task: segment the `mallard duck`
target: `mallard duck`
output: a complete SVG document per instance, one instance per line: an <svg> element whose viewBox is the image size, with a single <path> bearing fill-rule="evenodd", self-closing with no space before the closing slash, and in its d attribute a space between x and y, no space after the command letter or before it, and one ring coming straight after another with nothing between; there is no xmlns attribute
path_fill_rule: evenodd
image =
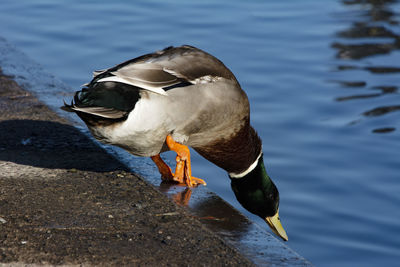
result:
<svg viewBox="0 0 400 267"><path fill-rule="evenodd" d="M209 161L227 171L231 181L231 186L239 202L248 210L264 219L275 233L284 240L289 240L279 218L279 192L267 173L264 165L261 140L250 124L250 112L248 99L232 72L219 60L206 52L192 46L185 45L178 47L171 47L127 61L108 69L94 72L94 78L81 90L76 92L70 105L64 102L63 109L77 114L86 124L95 138L104 143L115 145L123 148L137 156L150 157L157 166L163 180L178 183L190 187L207 184L204 180L192 176L189 146ZM160 153L170 150L177 152L175 173L162 159Z"/></svg>

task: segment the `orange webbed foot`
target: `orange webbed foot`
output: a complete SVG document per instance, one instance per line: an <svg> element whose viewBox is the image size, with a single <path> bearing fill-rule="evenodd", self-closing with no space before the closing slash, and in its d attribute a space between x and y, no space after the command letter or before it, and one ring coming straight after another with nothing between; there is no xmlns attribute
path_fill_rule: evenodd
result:
<svg viewBox="0 0 400 267"><path fill-rule="evenodd" d="M193 177L191 174L191 170L190 151L188 147L179 143L175 142L175 141L169 134L166 138L166 143L170 150L177 152L176 162L177 162L176 166L176 170L174 176L175 180L182 184L186 184L186 186L191 187L195 187L201 184L206 185L205 181L199 178Z"/></svg>
<svg viewBox="0 0 400 267"><path fill-rule="evenodd" d="M176 158L176 170L174 176L174 180L178 182L189 187L196 187L201 184L206 186L206 182L202 179L194 177L191 174L190 157L189 155L189 159L185 154L184 157L178 155Z"/></svg>
<svg viewBox="0 0 400 267"><path fill-rule="evenodd" d="M205 181L199 178L194 177L191 175L191 171L190 152L188 147L179 143L175 142L169 134L166 138L166 143L169 149L177 153L176 162L177 162L176 167L175 173L173 174L170 168L161 158L159 154L151 157L151 159L155 162L164 181L173 181L181 185L184 185L190 187L196 187L201 184L206 185Z"/></svg>

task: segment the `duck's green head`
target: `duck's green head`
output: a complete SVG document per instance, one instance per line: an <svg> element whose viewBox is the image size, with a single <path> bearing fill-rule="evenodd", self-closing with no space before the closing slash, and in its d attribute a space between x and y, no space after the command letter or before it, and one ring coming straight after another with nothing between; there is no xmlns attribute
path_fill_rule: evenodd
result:
<svg viewBox="0 0 400 267"><path fill-rule="evenodd" d="M287 235L281 224L279 216L279 192L275 185L268 175L265 168L262 155L261 155L252 170L244 175L230 175L231 181L231 186L237 199L244 208L264 219L271 228L273 232L286 241L288 240Z"/></svg>

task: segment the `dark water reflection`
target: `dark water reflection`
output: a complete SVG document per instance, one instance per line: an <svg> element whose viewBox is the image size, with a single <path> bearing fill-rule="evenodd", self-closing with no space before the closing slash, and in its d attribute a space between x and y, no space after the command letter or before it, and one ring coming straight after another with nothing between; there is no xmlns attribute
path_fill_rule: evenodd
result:
<svg viewBox="0 0 400 267"><path fill-rule="evenodd" d="M173 201L180 206L191 207L191 213L195 215L199 219L205 221L210 227L218 232L234 233L240 235L246 233L250 223L237 210L224 208L226 205L225 201L211 193L203 194L200 198L197 192L197 196L194 200L190 201L193 193L192 189L166 182L162 182L159 187L160 191L170 196Z"/></svg>
<svg viewBox="0 0 400 267"><path fill-rule="evenodd" d="M341 30L335 34L341 39L332 43L332 47L337 51L336 56L339 59L356 61L356 64L343 64L337 66L338 71L349 71L360 70L369 72L369 75L399 75L400 68L396 62L390 62L397 66L358 66L361 64L371 64L366 58L379 55L389 57L391 53L400 49L400 35L392 27L398 28L399 22L398 18L399 10L395 11L392 5L398 2L394 0L355 0L353 1L342 1L343 5L353 8L357 5L357 12L354 16L355 21L351 23L348 29ZM372 92L352 93L349 95L336 97L336 101L346 101L380 97L394 95L398 94L398 84L372 86L368 86L367 81L334 81L344 88L359 89L366 89ZM382 116L400 110L400 105L390 105L374 107L361 113L364 117L373 117ZM393 127L386 127L372 130L375 133L385 133L392 132L397 128ZM391 61L388 57L387 62Z"/></svg>

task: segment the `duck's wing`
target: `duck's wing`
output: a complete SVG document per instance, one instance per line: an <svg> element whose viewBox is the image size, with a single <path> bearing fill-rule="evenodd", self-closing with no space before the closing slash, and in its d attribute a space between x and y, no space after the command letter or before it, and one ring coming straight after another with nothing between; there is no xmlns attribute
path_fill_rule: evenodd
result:
<svg viewBox="0 0 400 267"><path fill-rule="evenodd" d="M237 82L231 71L220 61L211 55L195 47L185 45L178 47L171 47L127 61L109 69L94 72L94 76L91 82L85 85L87 87L75 94L74 101L71 105L64 104L63 109L67 111L79 112L98 116L109 119L117 119L127 117L141 96L140 91L146 90L163 95L167 95L168 90L178 87L184 88L193 84L206 83L212 83L224 78Z"/></svg>
<svg viewBox="0 0 400 267"><path fill-rule="evenodd" d="M93 83L110 82L117 82L127 84L160 94L167 95L166 91L174 87L191 84L214 82L221 78L236 80L231 71L219 60L207 53L195 47L185 45L178 47L171 47L127 61L109 69L95 72L94 77L89 85Z"/></svg>

